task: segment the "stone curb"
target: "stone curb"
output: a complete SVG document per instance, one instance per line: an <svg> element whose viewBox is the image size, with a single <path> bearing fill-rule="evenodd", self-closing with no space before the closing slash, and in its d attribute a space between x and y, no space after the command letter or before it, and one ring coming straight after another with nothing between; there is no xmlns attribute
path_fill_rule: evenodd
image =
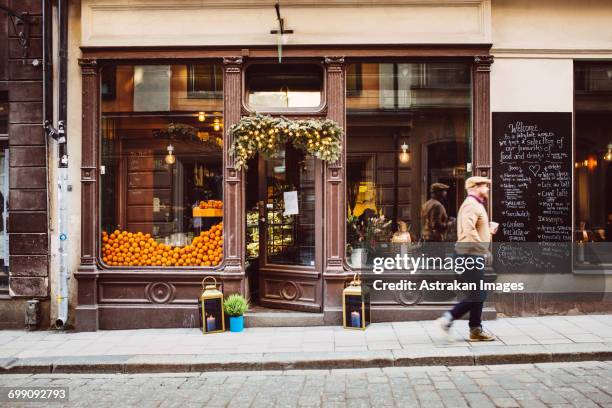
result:
<svg viewBox="0 0 612 408"><path fill-rule="evenodd" d="M297 370L368 368L421 366L482 366L487 365L589 361L612 361L612 348L609 344L597 343L582 344L502 346L490 347L483 346L387 350L362 352L261 353L224 355L143 355L91 356L74 356L27 358L0 358L0 374L40 373L102 373L107 374L162 373L228 371Z"/></svg>

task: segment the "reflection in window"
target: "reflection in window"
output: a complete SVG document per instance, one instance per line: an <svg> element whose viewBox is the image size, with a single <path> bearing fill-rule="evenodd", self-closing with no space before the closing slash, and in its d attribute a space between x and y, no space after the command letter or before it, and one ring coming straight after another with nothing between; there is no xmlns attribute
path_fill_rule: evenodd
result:
<svg viewBox="0 0 612 408"><path fill-rule="evenodd" d="M323 71L318 65L285 64L281 65L255 64L248 68L246 72L247 102L250 108L257 111L262 110L279 110L291 108L316 108L320 106L322 101Z"/></svg>
<svg viewBox="0 0 612 408"><path fill-rule="evenodd" d="M184 65L120 65L103 69L112 69L112 75L102 75L101 89L106 89L102 99L101 138L101 163L104 170L101 176L101 192L102 261L108 266L193 266L212 267L220 264L223 254L223 198L222 193L223 183L223 128L222 99L195 98L188 93L189 69Z"/></svg>
<svg viewBox="0 0 612 408"><path fill-rule="evenodd" d="M8 134L8 114L9 110L8 101L8 91L0 91L0 135L4 135Z"/></svg>
<svg viewBox="0 0 612 408"><path fill-rule="evenodd" d="M371 263L375 256L395 256L420 241L453 242L456 238L456 228L453 220L464 197L464 181L469 175L471 164L471 68L469 64L453 63L363 63L349 65L347 72L347 190L347 259L352 267L358 268Z"/></svg>
<svg viewBox="0 0 612 408"><path fill-rule="evenodd" d="M612 89L612 62L599 62L597 63L576 63L575 68L575 157L574 172L575 200L574 204L575 218L575 241L580 242L595 242L600 244L590 244L585 254L578 257L588 263L612 263L612 252L609 245L601 242L612 242L612 171Z"/></svg>
<svg viewBox="0 0 612 408"><path fill-rule="evenodd" d="M196 65L188 65L188 94L190 98L197 98L218 99L222 99L222 70L220 64L200 64Z"/></svg>

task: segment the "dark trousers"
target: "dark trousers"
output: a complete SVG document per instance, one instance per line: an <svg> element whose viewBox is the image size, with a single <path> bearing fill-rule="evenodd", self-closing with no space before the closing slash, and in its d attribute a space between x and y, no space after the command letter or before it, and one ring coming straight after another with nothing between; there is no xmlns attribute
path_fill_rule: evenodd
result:
<svg viewBox="0 0 612 408"><path fill-rule="evenodd" d="M465 271L458 280L467 283L476 283L476 290L470 291L466 291L462 300L453 307L450 312L452 316L453 320L459 319L467 313L469 312L469 328L477 328L481 327L483 306L487 296L487 292L479 289L484 277L484 270L474 270ZM458 258L460 256L465 257L471 257L468 255L457 255Z"/></svg>
<svg viewBox="0 0 612 408"><path fill-rule="evenodd" d="M464 315L469 312L469 328L477 328L481 327L482 319L481 321L484 302L475 302L464 300L455 305L450 312L454 320L461 318Z"/></svg>

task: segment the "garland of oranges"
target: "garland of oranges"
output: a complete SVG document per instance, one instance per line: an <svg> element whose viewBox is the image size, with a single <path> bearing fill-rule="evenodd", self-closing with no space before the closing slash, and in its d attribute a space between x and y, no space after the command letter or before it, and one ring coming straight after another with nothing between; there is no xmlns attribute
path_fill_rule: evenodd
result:
<svg viewBox="0 0 612 408"><path fill-rule="evenodd" d="M102 260L106 265L115 266L174 266L178 267L189 266L211 267L219 265L223 255L223 223L221 222L202 232L192 240L191 244L181 247L168 245L156 242L150 235L139 232L134 233L126 231L116 230L109 234L105 231L102 232Z"/></svg>

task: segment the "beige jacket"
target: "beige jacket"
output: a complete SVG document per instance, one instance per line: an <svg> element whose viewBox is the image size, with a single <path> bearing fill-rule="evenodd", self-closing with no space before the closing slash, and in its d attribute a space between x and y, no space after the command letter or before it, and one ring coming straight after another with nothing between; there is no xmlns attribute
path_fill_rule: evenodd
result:
<svg viewBox="0 0 612 408"><path fill-rule="evenodd" d="M485 208L475 197L467 196L459 210L457 218L457 237L456 252L460 254L483 255L487 255L489 252L491 237L489 218Z"/></svg>

